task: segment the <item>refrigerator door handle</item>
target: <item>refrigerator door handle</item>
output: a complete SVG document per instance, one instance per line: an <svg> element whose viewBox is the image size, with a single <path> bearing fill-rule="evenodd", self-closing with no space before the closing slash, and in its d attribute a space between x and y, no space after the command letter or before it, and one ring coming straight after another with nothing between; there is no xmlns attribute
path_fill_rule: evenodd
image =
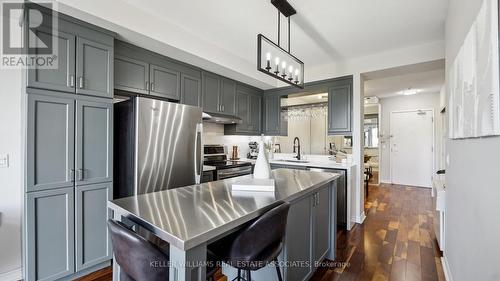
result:
<svg viewBox="0 0 500 281"><path fill-rule="evenodd" d="M202 139L203 125L202 123L198 123L196 127L196 136L195 159L196 175L196 179L195 177L196 184L200 184L201 182L202 175L203 171L203 167L202 146Z"/></svg>

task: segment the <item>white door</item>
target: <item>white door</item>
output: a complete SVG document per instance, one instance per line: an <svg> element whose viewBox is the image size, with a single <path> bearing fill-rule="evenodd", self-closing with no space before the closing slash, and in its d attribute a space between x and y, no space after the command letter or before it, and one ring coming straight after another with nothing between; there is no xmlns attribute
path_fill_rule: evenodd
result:
<svg viewBox="0 0 500 281"><path fill-rule="evenodd" d="M411 111L392 112L390 121L391 141L391 178L393 184L409 185L413 186L432 187L433 157L434 129L433 128L433 110L416 110Z"/></svg>

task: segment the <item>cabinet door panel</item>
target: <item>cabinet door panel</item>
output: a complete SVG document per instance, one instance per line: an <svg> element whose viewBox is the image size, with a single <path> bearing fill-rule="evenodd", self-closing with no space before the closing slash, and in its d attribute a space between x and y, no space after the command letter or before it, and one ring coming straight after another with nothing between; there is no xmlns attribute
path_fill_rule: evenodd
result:
<svg viewBox="0 0 500 281"><path fill-rule="evenodd" d="M330 199L331 197L330 192L330 188L322 188L317 194L317 199L318 201L314 209L314 226L314 261L321 261L326 255L329 250L330 240Z"/></svg>
<svg viewBox="0 0 500 281"><path fill-rule="evenodd" d="M133 59L122 56L115 56L114 63L114 88L120 90L128 91L143 94L148 94L149 72L149 65L148 63Z"/></svg>
<svg viewBox="0 0 500 281"><path fill-rule="evenodd" d="M222 112L226 114L233 115L235 114L235 110L236 88L236 83L233 81L228 79L222 78L221 81L221 99L220 97L222 108Z"/></svg>
<svg viewBox="0 0 500 281"><path fill-rule="evenodd" d="M279 135L280 133L281 106L280 102L281 98L278 96L265 97L265 114L264 129L264 133L268 135Z"/></svg>
<svg viewBox="0 0 500 281"><path fill-rule="evenodd" d="M181 103L183 104L195 106L201 106L201 79L184 74L181 74L181 93L182 91L181 99Z"/></svg>
<svg viewBox="0 0 500 281"><path fill-rule="evenodd" d="M58 279L74 273L74 208L73 187L45 191L26 193L26 242L27 247L26 251L27 255L27 280L38 280L49 281Z"/></svg>
<svg viewBox="0 0 500 281"><path fill-rule="evenodd" d="M261 118L262 98L259 96L254 95L250 95L249 98L250 102L249 113L249 126L250 124L249 129L257 134L259 134L261 130Z"/></svg>
<svg viewBox="0 0 500 281"><path fill-rule="evenodd" d="M154 65L150 65L150 76L151 80L150 93L153 95L164 97L170 99L176 100L180 100L180 73L177 71L169 69Z"/></svg>
<svg viewBox="0 0 500 281"><path fill-rule="evenodd" d="M285 259L288 263L301 265L303 262L312 262L312 235L311 231L312 205L311 195L291 204L288 216L285 243L286 252L285 255ZM298 281L307 280L312 273L312 266L290 266L285 268L285 280L293 281L298 280Z"/></svg>
<svg viewBox="0 0 500 281"><path fill-rule="evenodd" d="M27 192L33 191L72 186L74 178L72 172L74 168L74 99L68 99L32 94L28 94L27 147Z"/></svg>
<svg viewBox="0 0 500 281"><path fill-rule="evenodd" d="M250 105L250 96L246 93L239 91L236 94L236 116L237 116L242 119L242 123L237 125L236 124L238 131L243 131L245 132L250 130L250 121L249 119L250 115L249 111Z"/></svg>
<svg viewBox="0 0 500 281"><path fill-rule="evenodd" d="M95 96L111 98L113 97L113 86L114 82L113 75L113 47L105 45L78 37L77 42L77 85L76 90L77 94L91 95Z"/></svg>
<svg viewBox="0 0 500 281"><path fill-rule="evenodd" d="M76 179L79 184L87 184L101 182L112 181L113 137L112 129L113 125L112 102L102 102L82 100L77 100L76 103L76 167Z"/></svg>
<svg viewBox="0 0 500 281"><path fill-rule="evenodd" d="M112 199L112 182L82 186L76 186L75 204L76 232L76 270L79 271L90 267L112 258L112 253L110 239L106 223L111 216L111 212L107 207L107 201Z"/></svg>
<svg viewBox="0 0 500 281"><path fill-rule="evenodd" d="M75 93L75 37L74 35L58 31L57 34L57 66L53 69L40 69L36 68L32 69L28 69L28 74L27 81L28 87L40 88L44 89L61 91ZM52 32L49 31L44 28L38 28L35 32L39 38L46 38L50 41L49 37L53 36Z"/></svg>
<svg viewBox="0 0 500 281"><path fill-rule="evenodd" d="M220 111L219 105L220 103L219 99L220 95L220 79L217 75L204 72L202 77L202 81L203 111L209 112L216 113Z"/></svg>
<svg viewBox="0 0 500 281"><path fill-rule="evenodd" d="M328 96L328 131L330 135L351 133L352 130L351 125L352 93L350 84L346 84L330 88Z"/></svg>

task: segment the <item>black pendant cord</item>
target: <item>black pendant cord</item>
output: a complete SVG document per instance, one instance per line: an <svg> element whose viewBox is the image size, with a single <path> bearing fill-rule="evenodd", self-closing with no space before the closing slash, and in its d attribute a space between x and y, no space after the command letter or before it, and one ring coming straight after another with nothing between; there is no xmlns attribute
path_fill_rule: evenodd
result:
<svg viewBox="0 0 500 281"><path fill-rule="evenodd" d="M290 17L288 17L288 53L290 53Z"/></svg>
<svg viewBox="0 0 500 281"><path fill-rule="evenodd" d="M278 18L278 24L277 22L278 26L278 36L277 43L278 41L278 46L280 46L280 12L278 9L278 16L277 20Z"/></svg>

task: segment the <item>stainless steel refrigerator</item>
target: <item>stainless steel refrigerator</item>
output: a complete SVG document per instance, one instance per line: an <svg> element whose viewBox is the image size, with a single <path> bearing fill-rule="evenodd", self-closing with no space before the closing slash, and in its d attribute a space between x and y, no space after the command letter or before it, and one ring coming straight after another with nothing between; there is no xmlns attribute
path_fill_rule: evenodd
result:
<svg viewBox="0 0 500 281"><path fill-rule="evenodd" d="M135 97L114 104L114 182L115 198L147 193L196 184L200 182L202 171L202 113L201 108L173 103L142 97Z"/></svg>

